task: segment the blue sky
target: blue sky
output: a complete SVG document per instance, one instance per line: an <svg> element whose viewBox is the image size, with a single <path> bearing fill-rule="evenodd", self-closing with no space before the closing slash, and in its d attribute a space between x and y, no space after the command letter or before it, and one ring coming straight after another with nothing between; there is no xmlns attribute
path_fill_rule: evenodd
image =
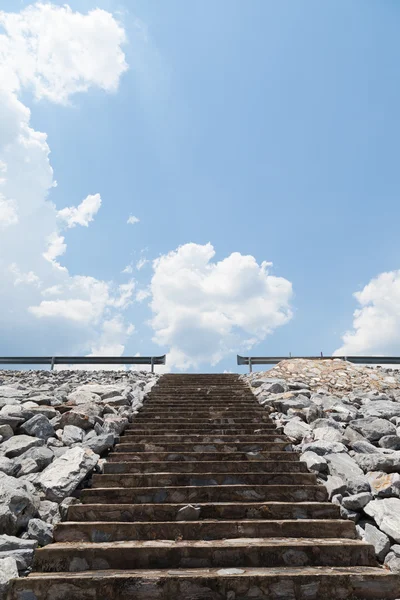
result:
<svg viewBox="0 0 400 600"><path fill-rule="evenodd" d="M273 317L268 330L265 311L254 316L260 321L243 326L243 316L236 306L246 294L245 283L229 312L230 327L215 341L195 318L203 309L203 301L165 337L148 321L155 315L148 303L171 301L172 291L150 288L146 300L129 302L117 316L104 312L89 324L68 317L35 315L28 307L41 302L28 299L32 285L9 283L4 298L17 298L14 316L3 316L0 353L88 353L103 345L98 341L105 320L122 318L136 330L117 342L126 354L167 353L172 346L187 358L173 360L173 368L204 370L235 369L235 352L256 354L330 354L342 347L348 353L384 354L400 352L399 272L400 265L398 156L400 91L398 71L400 5L390 1L251 1L227 0L191 2L184 0L119 2L82 0L68 3L72 10L85 14L97 8L108 11L126 33L127 42L120 45L129 69L118 76L118 90L109 92L89 80L87 91L70 94L66 103L35 94L35 82L11 91L31 110L30 127L46 134L56 185L46 197L59 209L78 205L89 194L101 194L101 206L87 227L73 226L63 233L68 248L59 260L72 278L83 275L119 285L133 279L137 290L150 286L156 269L152 261L191 243L203 247L210 242L216 252L207 263L215 265L235 253L274 263L268 273L292 284L293 295L287 290L275 309L286 313L281 323ZM32 3L0 0L1 11L19 13ZM15 262L12 248L2 247L3 269ZM162 316L163 328L170 329L171 308ZM185 309L184 289L180 289L177 311ZM225 315L224 299L219 299L216 314ZM139 272L134 266L141 257L149 261ZM248 291L267 300L265 291L254 292L252 279ZM208 341L214 364L204 361ZM126 221L131 213L141 221L129 226ZM54 14L65 2L52 2ZM26 273L32 268L19 263L17 268ZM120 273L130 263L132 274ZM228 278L236 278L235 265ZM361 299L352 295L364 289ZM34 292L42 294L45 284Z"/></svg>

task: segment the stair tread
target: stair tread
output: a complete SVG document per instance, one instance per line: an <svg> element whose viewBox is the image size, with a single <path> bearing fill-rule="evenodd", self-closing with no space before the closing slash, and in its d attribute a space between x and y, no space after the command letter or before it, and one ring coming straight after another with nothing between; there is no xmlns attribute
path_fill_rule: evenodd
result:
<svg viewBox="0 0 400 600"><path fill-rule="evenodd" d="M71 572L33 572L29 574L28 579L40 579L44 578L48 580L62 578L72 579L91 578L127 577L131 576L143 578L187 577L203 577L218 576L241 577L250 575L255 576L271 577L276 575L283 576L300 576L305 575L305 567L266 567L262 568L252 567L239 567L234 571L242 571L226 573L233 569L215 568L205 568L157 569L133 570L129 569L119 570L110 570ZM373 575L383 577L396 577L396 575L381 567L361 566L355 566L341 567L333 566L329 567L319 566L308 566L306 570L306 574L310 576L315 575L342 575L346 574L353 575Z"/></svg>
<svg viewBox="0 0 400 600"><path fill-rule="evenodd" d="M134 540L106 542L56 542L42 548L39 548L37 552L42 553L48 553L54 551L64 550L107 549L111 548L128 549L140 548L144 547L149 548L160 548L164 547L177 548L191 547L198 548L223 548L232 547L245 548L249 546L256 547L286 547L333 546L370 547L370 545L362 540L345 538L292 538L286 537L274 538L270 537L266 538L251 538L239 537L239 538L208 540Z"/></svg>

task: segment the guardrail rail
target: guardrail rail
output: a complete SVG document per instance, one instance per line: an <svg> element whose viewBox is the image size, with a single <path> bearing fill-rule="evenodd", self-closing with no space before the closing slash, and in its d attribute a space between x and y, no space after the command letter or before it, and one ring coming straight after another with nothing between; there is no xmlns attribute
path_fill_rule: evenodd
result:
<svg viewBox="0 0 400 600"><path fill-rule="evenodd" d="M0 357L0 365L50 365L51 371L57 365L114 364L119 364L130 365L134 364L139 365L146 364L151 365L151 371L153 374L155 365L166 365L166 355L160 356L123 356L119 357L111 356L92 356L76 357L62 356L18 357Z"/></svg>
<svg viewBox="0 0 400 600"><path fill-rule="evenodd" d="M313 360L329 360L338 359L358 364L400 364L400 357L374 356L321 356L280 356L258 357L244 357L237 354L237 365L249 365L249 371L252 372L252 367L255 365L274 365L284 360L302 359Z"/></svg>

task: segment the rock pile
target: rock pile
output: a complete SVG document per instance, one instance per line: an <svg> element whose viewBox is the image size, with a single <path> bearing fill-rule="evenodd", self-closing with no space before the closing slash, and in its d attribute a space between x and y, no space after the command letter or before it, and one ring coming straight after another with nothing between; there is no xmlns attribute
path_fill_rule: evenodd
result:
<svg viewBox="0 0 400 600"><path fill-rule="evenodd" d="M157 376L141 371L62 371L0 371L0 599L5 593L8 580L17 575L29 572L35 548L51 543L54 524L64 519L69 504L79 502L73 493L83 486L93 471L101 472L104 459L100 457L109 449L143 403L143 399L157 381Z"/></svg>
<svg viewBox="0 0 400 600"><path fill-rule="evenodd" d="M331 501L340 506L342 517L351 519L356 523L359 537L374 545L377 558L393 571L400 573L400 372L388 369L359 366L336 359L316 361L296 359L282 362L270 371L254 373L244 376L261 405L267 410L278 426L291 440L310 470L315 472L326 487Z"/></svg>

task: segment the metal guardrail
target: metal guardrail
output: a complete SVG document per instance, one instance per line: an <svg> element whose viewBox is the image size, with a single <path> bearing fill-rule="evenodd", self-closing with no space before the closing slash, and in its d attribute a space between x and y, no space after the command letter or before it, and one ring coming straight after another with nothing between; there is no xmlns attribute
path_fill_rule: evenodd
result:
<svg viewBox="0 0 400 600"><path fill-rule="evenodd" d="M0 357L0 364L17 365L25 364L26 365L50 365L52 371L55 365L90 364L147 364L151 365L151 371L153 374L155 365L166 365L166 355L154 356L149 357L139 356L131 357L123 356L119 357L99 356L94 357L90 356L78 357L59 356L47 357Z"/></svg>
<svg viewBox="0 0 400 600"><path fill-rule="evenodd" d="M296 356L264 357L244 357L237 355L237 365L248 365L251 373L253 365L274 365L284 360L302 359L313 360L329 360L338 359L358 364L400 364L400 357L374 356Z"/></svg>

